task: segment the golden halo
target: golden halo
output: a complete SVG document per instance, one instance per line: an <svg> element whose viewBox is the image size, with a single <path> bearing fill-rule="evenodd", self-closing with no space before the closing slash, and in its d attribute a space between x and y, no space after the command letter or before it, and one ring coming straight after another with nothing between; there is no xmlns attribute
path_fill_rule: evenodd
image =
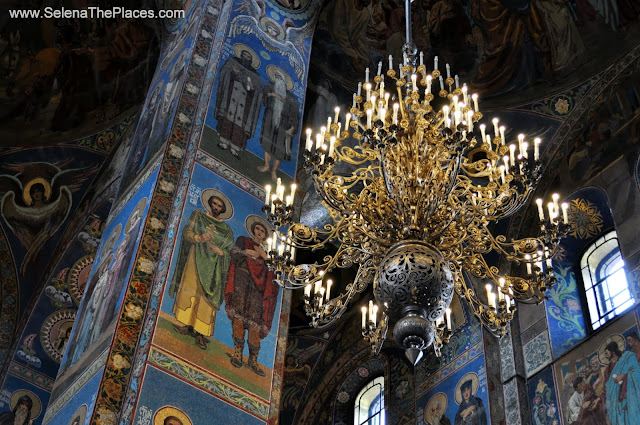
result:
<svg viewBox="0 0 640 425"><path fill-rule="evenodd" d="M70 421L69 421L68 425L72 425L74 420L77 418L81 419L80 420L79 424L83 424L85 419L86 419L87 409L88 409L86 404L82 404L76 411L72 416Z"/></svg>
<svg viewBox="0 0 640 425"><path fill-rule="evenodd" d="M610 360L606 358L604 353L607 345L612 342L616 342L618 349L622 352L624 352L625 346L625 341L624 337L620 334L613 334L604 339L600 346L598 350L598 358L601 364L607 366L610 362Z"/></svg>
<svg viewBox="0 0 640 425"><path fill-rule="evenodd" d="M15 408L19 398L25 395L29 396L33 403L31 409L30 419L32 420L38 417L42 409L42 405L40 400L38 396L34 393L28 390L21 389L14 392L11 396L9 404L11 412Z"/></svg>
<svg viewBox="0 0 640 425"><path fill-rule="evenodd" d="M164 406L157 411L154 416L153 423L155 425L163 425L167 417L173 416L179 419L182 423L182 425L192 425L192 422L186 414L180 410L172 406Z"/></svg>
<svg viewBox="0 0 640 425"><path fill-rule="evenodd" d="M462 403L462 395L460 389L462 385L466 382L470 380L472 381L471 388L471 396L475 396L477 392L479 384L479 380L477 374L474 372L469 372L462 377L458 382L456 386L454 396L455 396L455 400L458 405Z"/></svg>
<svg viewBox="0 0 640 425"><path fill-rule="evenodd" d="M267 27L274 28L278 33L272 37L277 40L281 41L285 39L285 33L281 25L274 20L270 18L265 16L260 19L259 22L260 27L270 35L267 30Z"/></svg>
<svg viewBox="0 0 640 425"><path fill-rule="evenodd" d="M286 85L288 91L291 91L293 88L293 82L290 76L281 68L275 65L268 65L266 69L267 73L269 77L272 82L275 82L275 74L276 70L278 72L285 77Z"/></svg>
<svg viewBox="0 0 640 425"><path fill-rule="evenodd" d="M244 51L248 52L251 56L252 60L251 61L251 65L254 69L258 69L261 63L259 58L255 51L246 45L241 43L236 43L233 47L236 58L241 58L241 52Z"/></svg>
<svg viewBox="0 0 640 425"><path fill-rule="evenodd" d="M245 222L245 227L249 235L253 236L251 229L255 223L259 223L264 226L267 232L266 238L270 238L273 234L273 230L271 226L264 218L257 215L251 214L246 217Z"/></svg>
<svg viewBox="0 0 640 425"><path fill-rule="evenodd" d="M439 392L431 397L425 407L424 412L424 416L425 422L429 422L426 419L431 417L427 415L431 412L432 406L438 401L441 407L441 413L443 416L446 412L446 410L448 403L448 399L445 393Z"/></svg>
<svg viewBox="0 0 640 425"><path fill-rule="evenodd" d="M126 223L125 228L125 234L129 234L132 228L135 224L133 220L136 216L141 220L143 211L147 203L147 198L143 197L138 203L130 215Z"/></svg>
<svg viewBox="0 0 640 425"><path fill-rule="evenodd" d="M101 250L101 256L104 256L107 252L112 251L115 245L115 241L119 238L122 228L122 224L119 223L111 232L105 242Z"/></svg>
<svg viewBox="0 0 640 425"><path fill-rule="evenodd" d="M23 190L23 199L26 204L30 206L33 202L30 192L31 189L34 184L42 184L44 187L44 192L45 190L44 196L46 201L50 200L51 194L51 186L49 182L42 178L34 178L27 183Z"/></svg>
<svg viewBox="0 0 640 425"><path fill-rule="evenodd" d="M206 189L202 191L201 198L202 204L209 214L211 214L211 210L209 204L209 199L213 196L220 198L224 203L226 207L226 211L217 218L220 220L227 220L231 218L234 213L234 209L232 204L228 198L221 192L215 189Z"/></svg>

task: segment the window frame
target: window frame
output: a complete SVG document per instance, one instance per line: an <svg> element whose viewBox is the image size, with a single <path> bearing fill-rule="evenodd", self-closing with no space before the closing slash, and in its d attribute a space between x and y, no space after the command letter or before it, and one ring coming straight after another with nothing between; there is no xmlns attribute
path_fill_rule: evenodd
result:
<svg viewBox="0 0 640 425"><path fill-rule="evenodd" d="M367 381L358 391L353 403L353 425L370 425L371 421L377 418L377 422L372 423L376 425L386 425L385 385L385 379L384 375L378 375ZM361 401L363 397L370 391L374 390L376 386L380 387L375 396L366 407L368 416L366 418L360 419ZM377 411L371 414L371 408L376 405L377 402L380 405Z"/></svg>
<svg viewBox="0 0 640 425"><path fill-rule="evenodd" d="M585 325L588 335L598 331L612 321L622 316L629 311L636 303L630 288L626 271L625 261L620 248L619 239L615 228L611 228L603 232L593 239L589 243L576 258L575 267L577 279L580 283L579 293L583 308L583 316L585 320ZM601 315L599 305L600 301L598 293L596 292L597 288L607 284L607 280L621 269L623 271L627 286L625 290L629 292L629 297L632 302L620 312L616 314L616 310L623 306L628 302L624 302L618 306L615 305L605 312L606 313ZM610 250L595 266L595 270L591 270L588 259L588 257L597 252L597 250L611 240L616 240L617 249ZM610 265L618 260L611 260L612 256L618 257L622 262L622 267L618 269L614 272L601 278L599 274L606 270ZM596 310L594 313L599 317L594 321L592 315L592 311L587 294L588 290L592 292ZM591 280L587 284L583 272L587 268ZM606 301L613 301L614 297L624 292L624 290L617 293L613 296L609 295ZM583 262L586 263L583 267Z"/></svg>

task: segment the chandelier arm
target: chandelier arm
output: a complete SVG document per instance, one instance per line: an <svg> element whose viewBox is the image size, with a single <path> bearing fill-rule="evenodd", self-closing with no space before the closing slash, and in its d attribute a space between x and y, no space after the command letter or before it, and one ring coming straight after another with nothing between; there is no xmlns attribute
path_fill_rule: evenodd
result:
<svg viewBox="0 0 640 425"><path fill-rule="evenodd" d="M472 311L483 327L493 335L497 337L503 336L506 330L506 327L513 318L515 310L515 306L507 304L504 300L500 301L497 306L493 308L486 304L480 301L475 291L467 286L465 279L461 270L461 266L452 262L451 266L455 280L454 287L456 293L465 300L470 307Z"/></svg>

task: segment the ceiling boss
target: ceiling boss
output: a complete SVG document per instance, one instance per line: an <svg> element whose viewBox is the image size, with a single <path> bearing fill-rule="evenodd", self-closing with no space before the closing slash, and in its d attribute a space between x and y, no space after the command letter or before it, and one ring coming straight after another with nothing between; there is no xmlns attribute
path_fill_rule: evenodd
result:
<svg viewBox="0 0 640 425"><path fill-rule="evenodd" d="M557 193L545 207L541 199L537 200L540 235L516 240L491 234L492 223L510 216L527 204L541 176L540 139L529 141L522 134L512 141L505 140L505 128L495 117L488 126L482 124L477 95L470 93L446 63L444 76L435 57L432 70L428 71L411 38L409 0L406 1L407 31L403 62L396 71L391 55L385 77L380 61L375 77L366 70L364 82L359 83L350 110L341 121L339 108L315 137L307 130L303 166L312 176L315 188L333 223L317 229L292 220L295 184L288 196L279 180L273 191L267 185L264 211L277 232L268 242L268 266L276 272L278 284L286 288L304 288L306 311L314 328L330 324L344 313L352 297L373 284L374 300L362 309L362 332L375 354L380 351L390 325L395 341L405 349L408 358L416 365L427 347L433 346L437 356L451 334L450 306L454 290L493 335L502 336L516 309L515 302L540 302L555 281L550 261L568 228L567 204L560 205ZM357 275L343 293L331 298L332 281L323 279L333 268L346 268L358 265ZM313 264L295 264L295 249L317 249L331 243L337 247L336 253ZM523 276L508 276L487 261L485 255L493 251L521 267ZM465 279L464 272L487 285L479 291Z"/></svg>

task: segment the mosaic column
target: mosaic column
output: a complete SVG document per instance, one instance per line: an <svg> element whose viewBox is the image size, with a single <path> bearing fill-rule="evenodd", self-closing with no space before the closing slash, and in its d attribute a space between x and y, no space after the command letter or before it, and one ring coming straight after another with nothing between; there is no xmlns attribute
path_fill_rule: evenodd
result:
<svg viewBox="0 0 640 425"><path fill-rule="evenodd" d="M264 264L264 242L270 231L261 211L265 196L263 186L277 178L288 184L294 181L311 38L320 4L313 2L200 1L191 3L193 17L169 34L136 133L140 140L129 159L126 178L99 249L81 311L87 317L75 325L72 343L66 353L45 423L56 423L77 417L92 424L191 424L217 422L228 424L277 423L290 295L276 286ZM114 324L101 319L105 311L117 312ZM110 276L124 285L118 294L109 283Z"/></svg>

